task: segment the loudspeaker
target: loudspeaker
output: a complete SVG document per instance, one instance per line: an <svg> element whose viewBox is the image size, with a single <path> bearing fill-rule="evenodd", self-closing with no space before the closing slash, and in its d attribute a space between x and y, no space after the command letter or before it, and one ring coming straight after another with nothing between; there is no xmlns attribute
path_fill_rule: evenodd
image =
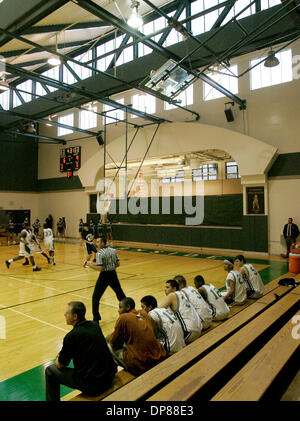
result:
<svg viewBox="0 0 300 421"><path fill-rule="evenodd" d="M96 137L97 141L99 145L99 146L103 146L104 145L104 141L101 133L99 133Z"/></svg>
<svg viewBox="0 0 300 421"><path fill-rule="evenodd" d="M224 110L226 117L227 121L230 122L234 121L234 118L233 113L231 108L227 108L229 109L225 109L225 112Z"/></svg>

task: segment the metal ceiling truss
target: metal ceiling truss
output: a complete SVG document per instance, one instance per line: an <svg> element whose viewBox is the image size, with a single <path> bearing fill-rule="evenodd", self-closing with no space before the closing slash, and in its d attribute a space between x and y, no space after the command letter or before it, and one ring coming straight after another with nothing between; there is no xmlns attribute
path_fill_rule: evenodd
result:
<svg viewBox="0 0 300 421"><path fill-rule="evenodd" d="M146 89L142 89L137 85L130 84L127 82L109 73L100 71L94 67L85 64L73 58L74 57L67 56L58 52L54 52L48 47L42 46L19 35L14 34L0 27L0 32L4 33L12 38L15 38L30 45L43 51L46 51L52 54L61 58L66 66L68 60L80 66L88 69L95 73L102 74L119 82L123 85L127 85L128 89L136 89L148 92ZM173 104L196 116L196 120L199 118L199 114L187 108L181 106L175 101L168 98L163 95L154 93L153 94L151 90L151 94L161 99ZM162 122L164 119L157 118L150 115L146 113L131 108L131 113L143 118L153 121L157 123L158 121ZM10 64L6 62L6 68L10 73L15 74L18 67ZM68 64L68 68L76 79L80 78ZM98 100L109 105L116 106L116 102L109 104L107 99L104 100L99 98ZM31 77L27 77L22 80L32 79ZM12 85L17 86L16 80ZM63 83L62 80L59 82ZM124 108L127 106L123 106ZM50 80L49 78L46 79Z"/></svg>
<svg viewBox="0 0 300 421"><path fill-rule="evenodd" d="M196 71L193 71L188 67L182 63L182 58L178 56L151 39L142 41L145 45L149 47L154 51L165 57L167 60L172 59L176 62L181 62L181 64L180 65L183 69L201 79L239 105L241 109L245 109L245 100L243 100L238 97L206 75L203 74ZM136 30L106 10L96 4L90 0L75 0L78 5L101 19L111 23L111 24L125 33L127 33L134 37L139 39L144 36L140 31ZM150 2L144 1L148 4Z"/></svg>
<svg viewBox="0 0 300 421"><path fill-rule="evenodd" d="M236 0L229 0L212 7L191 17L187 12L187 18L179 22L182 24L188 23L192 20L200 16L202 16L211 11L217 9L221 7L225 7L221 13L219 17L219 23L217 20L215 24L217 28L212 34L210 30L209 35L205 34L204 35L202 43L206 43L216 36L220 30L222 30L227 26L233 21L237 22L238 15L234 18L221 27L221 21L221 14L224 19L229 12L229 7L232 8ZM147 44L155 51L157 51L153 46L153 42L150 38L159 33L165 34L170 28L163 28L163 29L147 36L144 36L141 32L136 35L130 33L130 36L133 36L133 42L127 44L125 48L132 45L136 45L140 42L144 42L147 46L146 42L150 40L151 45ZM98 57L96 57L95 46L94 49L93 59L86 63L86 65L91 64L93 65L91 66L94 71L94 75L96 73L101 73L109 77L113 76L104 72L96 71L99 69L95 69L96 61L105 56L115 53L121 53L124 48L120 47L105 54ZM232 51L232 48L226 50L226 54L220 54L217 56L219 60L225 56L224 60L231 54L237 54L241 49L245 42L242 44L240 44L241 40L239 42L233 45L238 47ZM80 48L73 51L67 56L65 56L65 60L70 61L70 56L76 56L86 51L90 48L90 44L88 44L88 41L85 41L85 45L80 47ZM167 4L168 8L161 8L164 12L168 10L176 10L175 13L179 14L180 6L182 7L183 2L176 1L178 2L171 2L173 3L168 5ZM84 8L83 3L88 4L90 9L95 7L96 13L94 13L97 17L100 9L101 11L104 10L90 1L86 2L85 0L76 2ZM29 78L26 74L22 74L20 79L13 82L14 86ZM260 11L261 9L260 0L254 0L251 4L255 3L256 11ZM99 45L104 42L110 37L111 39L114 35L106 35L95 45ZM250 38L253 33L249 32L246 36L249 39L245 40L245 36L242 41L246 41L250 39L253 40L258 37L257 36ZM38 72L42 72L48 70L52 66L44 66L38 69ZM44 88L49 94L49 90L46 86L46 82L41 80L37 80L42 84ZM164 49L160 50L160 54L165 55L166 51L169 57L171 53L168 50ZM127 85L125 86L137 88L137 86L133 86L128 83L117 78L116 80L122 82ZM189 54L192 55L203 46L200 44ZM283 6L275 6L276 13L280 14L280 9L281 11ZM203 81L204 80L209 83L209 81L205 80L204 69L201 70ZM292 1L284 1L284 7L288 3L289 5L293 3ZM128 32L124 30L124 27L121 27L120 32L125 32L128 36ZM154 11L153 16L159 16L159 13L156 11ZM206 71L211 65L212 61L205 67ZM296 6L291 10L295 10L299 11L298 6ZM38 51L45 48L39 45ZM71 103L67 103L66 107L70 108ZM267 21L273 18L274 14L272 14ZM266 21L264 21L261 26L265 25ZM150 14L146 18L150 20L154 20L148 17ZM80 62L76 63L80 65L84 64ZM25 62L19 66L26 65ZM120 21L116 18L118 24L118 21L122 23L122 21ZM284 16L280 18L284 20ZM292 42L297 38L295 38L290 42ZM177 59L182 60L178 56ZM244 105L244 102L239 106ZM279 42L276 38L277 44ZM217 61L215 60L212 62L214 63ZM52 113L56 112L54 109ZM242 74L237 77L243 76ZM291 36L287 35L287 38ZM165 100L165 98L159 98ZM177 106L178 108L178 104L174 104ZM226 13L224 12L226 8ZM286 16L289 14L287 12ZM26 38L25 40L29 42ZM251 52L254 49L252 48ZM66 64L66 61L63 63ZM111 24L111 22L107 22ZM160 96L154 95L158 97ZM129 25L124 24L127 26ZM284 35L283 40L284 42ZM190 69L187 70L190 71ZM199 72L198 75L199 78ZM176 9L177 6L177 11ZM207 64L207 59L206 62ZM75 62L77 61L72 61ZM152 124L154 123L149 123Z"/></svg>
<svg viewBox="0 0 300 421"><path fill-rule="evenodd" d="M30 28L50 14L55 11L62 6L69 2L69 0L46 0L48 1L40 0L26 0L26 2L23 2L24 9L24 13L20 16L16 16L15 20L9 23L9 17L15 13L19 13L19 10L13 10L11 3L6 5L4 4L1 6L3 11L5 13L5 7L9 8L10 15L7 14L3 13L2 17L4 20L6 29L10 30L16 33L20 34ZM0 47L1 47L11 40L6 36L0 36ZM2 23L0 17L0 26L4 26Z"/></svg>

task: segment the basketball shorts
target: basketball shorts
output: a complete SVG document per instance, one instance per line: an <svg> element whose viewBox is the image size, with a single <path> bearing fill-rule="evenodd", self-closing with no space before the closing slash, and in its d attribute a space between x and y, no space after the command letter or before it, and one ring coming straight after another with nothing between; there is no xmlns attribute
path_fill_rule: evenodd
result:
<svg viewBox="0 0 300 421"><path fill-rule="evenodd" d="M47 250L52 252L53 250L54 252L54 244L53 240L48 240L50 241L44 241L44 245Z"/></svg>
<svg viewBox="0 0 300 421"><path fill-rule="evenodd" d="M95 245L93 244L86 243L86 250L88 255L92 254L93 252L96 253L97 253L97 250Z"/></svg>
<svg viewBox="0 0 300 421"><path fill-rule="evenodd" d="M27 251L25 248L25 244L22 242L20 242L19 247L19 256L25 257L27 258L33 256L33 253L32 246L27 246Z"/></svg>

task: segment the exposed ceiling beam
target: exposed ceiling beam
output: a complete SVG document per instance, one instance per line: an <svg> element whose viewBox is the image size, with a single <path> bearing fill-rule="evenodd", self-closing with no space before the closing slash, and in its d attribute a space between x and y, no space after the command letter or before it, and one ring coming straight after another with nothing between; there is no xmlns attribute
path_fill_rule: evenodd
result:
<svg viewBox="0 0 300 421"><path fill-rule="evenodd" d="M139 38L143 37L143 35L140 31L136 30L103 8L99 6L90 0L75 0L78 5L96 16L110 23L125 33L129 34L134 37ZM194 74L196 77L201 79L220 92L238 104L243 110L245 107L245 101L238 97L206 75L202 74L198 75L198 71L193 71L188 67L185 66L185 63L181 63L181 67L188 71L190 73ZM156 42L151 39L142 41L142 42L149 47L154 51L165 57L167 60L172 59L176 62L179 62L183 59L171 51L163 47Z"/></svg>
<svg viewBox="0 0 300 421"><path fill-rule="evenodd" d="M62 6L69 2L69 0L25 0L11 0L8 2L4 2L1 6L0 26L12 31L18 34L22 34L27 29L33 26L41 20ZM3 35L0 38L0 47L1 47L10 41L10 37Z"/></svg>
<svg viewBox="0 0 300 421"><path fill-rule="evenodd" d="M89 21L87 22L82 22L72 25L72 23L57 24L43 25L36 25L27 29L23 31L23 35L39 34L46 33L65 31L69 31L83 29L91 29L110 26L105 22L101 21Z"/></svg>
<svg viewBox="0 0 300 421"><path fill-rule="evenodd" d="M7 117L11 116L18 117L25 120L30 121L36 122L49 125L64 128L73 131L75 131L93 136L97 136L98 133L96 132L91 131L79 128L61 123L54 121L48 120L46 119L36 118L33 116L29 116L25 114L10 110L9 111L3 110L0 109L0 114L3 114L7 116Z"/></svg>
<svg viewBox="0 0 300 421"><path fill-rule="evenodd" d="M47 140L48 141L47 143L51 142L52 143L57 144L61 144L65 145L67 142L64 140L56 138L54 138L33 133L23 133L13 130L5 130L1 133L4 134L11 134L15 135L20 136L30 137L43 140Z"/></svg>

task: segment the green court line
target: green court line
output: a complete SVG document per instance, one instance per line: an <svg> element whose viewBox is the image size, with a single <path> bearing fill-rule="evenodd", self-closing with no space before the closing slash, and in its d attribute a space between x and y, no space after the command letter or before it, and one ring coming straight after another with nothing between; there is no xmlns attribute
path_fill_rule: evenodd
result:
<svg viewBox="0 0 300 421"><path fill-rule="evenodd" d="M44 373L45 367L44 365L39 365L16 376L10 378L0 383L0 401L45 401L45 377ZM264 284L266 284L272 280L279 277L288 272L288 262L280 262L263 259L247 259L247 263L254 263L268 265L268 267L259 271L261 275ZM158 250L150 249L145 249L129 247L121 247L114 247L120 250L148 253L153 253ZM206 258L210 256L204 254L181 252L176 252L176 257L190 255L189 257L196 258ZM73 390L65 386L61 386L61 397L65 396ZM160 252L154 254L171 255L175 252L160 250ZM216 256L214 260L224 260L230 256ZM225 289L225 285L224 287L219 290Z"/></svg>

